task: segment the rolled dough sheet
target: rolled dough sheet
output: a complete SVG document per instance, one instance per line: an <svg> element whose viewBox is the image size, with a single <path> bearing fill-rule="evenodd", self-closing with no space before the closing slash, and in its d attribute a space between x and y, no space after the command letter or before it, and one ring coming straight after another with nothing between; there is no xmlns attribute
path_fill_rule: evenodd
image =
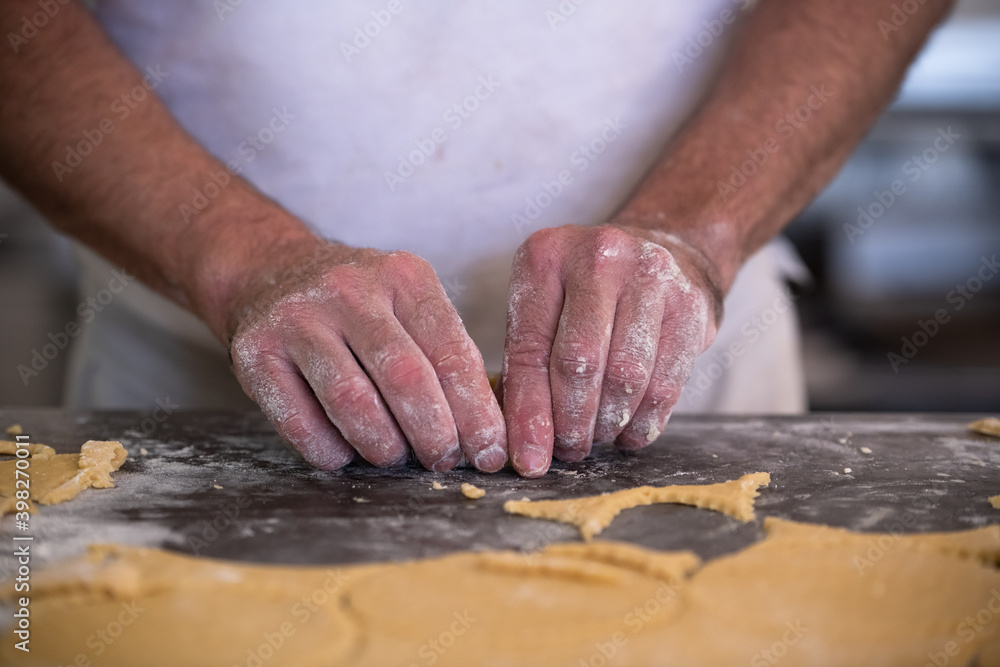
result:
<svg viewBox="0 0 1000 667"><path fill-rule="evenodd" d="M689 552L659 552L612 542L561 544L530 554L511 552L461 553L422 561L337 568L260 566L182 556L163 551L112 545L92 547L86 555L33 575L31 653L19 652L9 632L0 644L0 664L35 665L71 664L81 653L109 667L251 665L309 667L411 665L620 665L624 666L773 664L777 655L782 666L923 665L929 655L948 651L949 664L964 665L975 654L994 655L1000 636L1000 527L927 535L865 534L768 518L764 541L703 565Z"/></svg>
<svg viewBox="0 0 1000 667"><path fill-rule="evenodd" d="M991 436L1000 437L1000 419L991 417L970 423L967 428L972 431L978 433Z"/></svg>
<svg viewBox="0 0 1000 667"><path fill-rule="evenodd" d="M44 504L57 504L71 499L87 488L106 488L114 486L110 473L119 469L127 457L127 452L118 441L88 441L82 445L80 454L55 455L52 449L44 445L36 445L27 470L31 500ZM16 473L16 460L0 461L0 514L13 508L18 480Z"/></svg>
<svg viewBox="0 0 1000 667"><path fill-rule="evenodd" d="M744 522L753 521L754 515L753 505L760 486L766 486L770 481L769 473L759 472L745 475L739 479L718 484L704 485L680 485L660 487L645 486L594 496L562 500L526 501L507 501L504 505L505 512L536 518L555 520L577 526L584 540L589 540L605 529L621 511L642 505L657 503L679 503L722 512Z"/></svg>

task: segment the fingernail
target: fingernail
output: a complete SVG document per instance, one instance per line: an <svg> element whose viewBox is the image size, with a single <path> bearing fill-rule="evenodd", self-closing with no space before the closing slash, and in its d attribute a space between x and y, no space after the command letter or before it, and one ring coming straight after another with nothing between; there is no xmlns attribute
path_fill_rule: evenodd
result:
<svg viewBox="0 0 1000 667"><path fill-rule="evenodd" d="M533 444L526 444L516 450L514 455L515 465L520 472L524 475L539 475L545 472L549 465L549 457L547 452L542 448Z"/></svg>
<svg viewBox="0 0 1000 667"><path fill-rule="evenodd" d="M409 450L404 450L398 458L386 466L392 468L405 466L409 462L410 454Z"/></svg>
<svg viewBox="0 0 1000 667"><path fill-rule="evenodd" d="M590 455L591 447L578 445L564 446L557 444L554 448L553 454L560 460L566 462L578 462L586 458Z"/></svg>
<svg viewBox="0 0 1000 667"><path fill-rule="evenodd" d="M474 464L477 469L489 472L493 472L501 469L507 461L507 455L505 451L497 445L492 445L474 456Z"/></svg>
<svg viewBox="0 0 1000 667"><path fill-rule="evenodd" d="M429 466L429 470L436 472L443 472L451 470L456 467L462 458L462 453L457 447Z"/></svg>

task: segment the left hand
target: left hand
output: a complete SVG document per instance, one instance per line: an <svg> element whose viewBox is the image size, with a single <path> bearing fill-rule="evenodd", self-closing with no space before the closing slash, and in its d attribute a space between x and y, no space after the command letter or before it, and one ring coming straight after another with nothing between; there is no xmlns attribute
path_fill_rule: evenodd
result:
<svg viewBox="0 0 1000 667"><path fill-rule="evenodd" d="M554 455L564 461L578 461L588 456L593 442L614 441L619 448L633 451L654 441L663 430L691 372L694 359L714 341L721 314L722 297L710 259L674 235L655 230L609 225L593 227L569 225L533 233L516 252L511 278L502 385L509 454L516 470L527 478L544 475Z"/></svg>

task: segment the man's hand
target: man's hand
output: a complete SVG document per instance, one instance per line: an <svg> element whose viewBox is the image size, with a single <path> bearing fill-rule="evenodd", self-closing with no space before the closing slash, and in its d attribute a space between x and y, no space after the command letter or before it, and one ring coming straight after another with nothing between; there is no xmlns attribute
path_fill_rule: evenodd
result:
<svg viewBox="0 0 1000 667"><path fill-rule="evenodd" d="M510 457L517 471L528 478L545 474L553 454L563 460L576 461L588 455L593 442L614 440L621 449L633 450L646 446L660 434L690 374L695 357L711 344L719 324L721 298L712 264L701 253L674 236L659 231L623 226L580 227L573 225L537 231L517 250L512 271L502 387Z"/></svg>
<svg viewBox="0 0 1000 667"><path fill-rule="evenodd" d="M323 469L337 469L352 461L355 451L374 465L387 466L405 462L411 447L424 467L437 471L452 469L464 454L480 470L492 473L506 462L504 421L488 381L481 356L429 264L413 254L323 245L314 248L302 263L285 260L287 268L263 272L234 298L231 351L236 374L248 395L255 399L280 432L309 462ZM289 252L284 257L301 257L301 253Z"/></svg>

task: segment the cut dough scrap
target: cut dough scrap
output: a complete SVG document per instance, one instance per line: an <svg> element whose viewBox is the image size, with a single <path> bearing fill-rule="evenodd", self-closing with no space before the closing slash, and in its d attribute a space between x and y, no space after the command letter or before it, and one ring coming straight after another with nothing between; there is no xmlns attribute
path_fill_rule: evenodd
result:
<svg viewBox="0 0 1000 667"><path fill-rule="evenodd" d="M754 501L758 494L758 488L770 483L769 473L759 472L745 475L739 479L718 484L704 485L683 485L659 487L645 486L594 496L563 500L525 501L508 501L503 505L506 512L534 518L550 519L578 526L584 540L588 541L605 529L621 511L638 506L659 503L679 503L721 512L744 522L754 520Z"/></svg>
<svg viewBox="0 0 1000 667"><path fill-rule="evenodd" d="M574 557L604 563L634 571L667 582L676 584L680 583L701 566L701 559L693 552L657 552L626 543L607 541L598 541L587 544L575 543L554 544L545 548L541 553L550 556Z"/></svg>
<svg viewBox="0 0 1000 667"><path fill-rule="evenodd" d="M17 510L17 505L18 499L15 497L6 497L0 496L0 518L7 514L14 514ZM31 501L27 499L27 511L32 514L36 513L37 509Z"/></svg>
<svg viewBox="0 0 1000 667"><path fill-rule="evenodd" d="M953 642L958 653L949 664L967 664L971 656L997 656L1000 628L1000 572L990 564L1000 558L1000 527L927 535L868 534L767 519L765 540L701 566L694 553L662 552L611 542L560 544L530 555L513 552L460 553L428 560L337 568L256 566L115 545L92 547L86 555L32 575L32 653L15 652L12 634L0 639L0 664L37 665L71 664L97 630L116 622L125 627L100 658L103 666L241 665L262 663L267 667L367 667L433 663L439 667L489 664L535 666L599 664L621 666L773 664L779 654L781 667L865 665L918 666ZM17 596L9 581L0 598Z"/></svg>
<svg viewBox="0 0 1000 667"><path fill-rule="evenodd" d="M21 435L23 434L23 430L20 424L16 423L6 428L6 434L14 436Z"/></svg>
<svg viewBox="0 0 1000 667"><path fill-rule="evenodd" d="M1000 437L1000 419L992 417L986 418L968 424L967 428L974 432L986 435Z"/></svg>
<svg viewBox="0 0 1000 667"><path fill-rule="evenodd" d="M39 443L28 443L27 449L32 459L46 459L51 458L56 455L54 449L46 445ZM16 455L18 448L18 443L15 441L4 441L0 440L0 455L8 455L12 456ZM21 449L25 448L22 444Z"/></svg>
<svg viewBox="0 0 1000 667"><path fill-rule="evenodd" d="M42 504L56 504L72 499L83 490L91 487L100 488L112 487L111 473L119 469L127 457L127 453L118 441L88 441L81 448L80 454L55 455L47 458L32 457L28 473L30 477L30 498ZM16 461L0 461L0 497L9 498L16 496Z"/></svg>
<svg viewBox="0 0 1000 667"><path fill-rule="evenodd" d="M469 499L478 499L484 497L486 493L484 490L470 483L463 483L461 486L461 491L462 495Z"/></svg>
<svg viewBox="0 0 1000 667"><path fill-rule="evenodd" d="M7 466L0 462L0 518L7 514L12 514L17 511L16 507L18 500L13 492L14 488L9 495L3 492L7 487L4 481L6 475L15 475L14 471L16 463L9 461ZM40 443L29 443L26 447L34 466L39 461L55 457L55 449ZM6 455L15 456L19 448L16 441L0 441L0 455ZM15 436L21 434L20 426L16 424L7 428L7 433ZM31 501L27 499L28 512L33 514L38 511ZM11 487L16 486L15 482L11 480ZM24 444L19 449L25 449Z"/></svg>
<svg viewBox="0 0 1000 667"><path fill-rule="evenodd" d="M89 441L81 447L79 464L81 472L77 477L84 476L91 486L95 488L110 488L114 486L111 476L112 472L118 470L127 458L127 453L119 441ZM60 499L49 502L62 502Z"/></svg>
<svg viewBox="0 0 1000 667"><path fill-rule="evenodd" d="M1000 495L996 495L988 499L992 506L997 509L1000 509Z"/></svg>

